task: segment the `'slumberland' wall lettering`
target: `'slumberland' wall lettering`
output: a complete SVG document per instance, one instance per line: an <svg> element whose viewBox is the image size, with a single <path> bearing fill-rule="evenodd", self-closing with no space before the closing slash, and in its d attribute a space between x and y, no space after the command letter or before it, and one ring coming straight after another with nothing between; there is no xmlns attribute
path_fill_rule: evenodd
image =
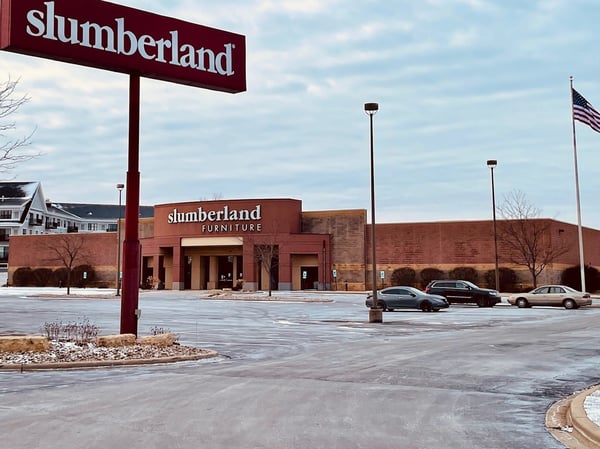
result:
<svg viewBox="0 0 600 449"><path fill-rule="evenodd" d="M262 228L261 219L261 205L256 205L254 209L231 209L226 205L218 210L212 210L206 211L201 206L196 210L186 212L182 212L175 208L168 215L168 224L193 223L202 223L201 229L202 233L237 232L261 232Z"/></svg>

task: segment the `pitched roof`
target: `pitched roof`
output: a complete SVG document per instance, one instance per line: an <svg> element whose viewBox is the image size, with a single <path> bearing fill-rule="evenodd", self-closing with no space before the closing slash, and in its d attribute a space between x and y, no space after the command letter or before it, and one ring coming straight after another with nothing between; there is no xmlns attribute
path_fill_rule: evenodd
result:
<svg viewBox="0 0 600 449"><path fill-rule="evenodd" d="M52 205L56 208L74 215L82 219L95 220L114 220L125 217L125 206L121 206L121 210L119 214L119 205L95 204L73 203L53 203ZM154 210L153 206L139 206L139 218L148 218L154 216Z"/></svg>
<svg viewBox="0 0 600 449"><path fill-rule="evenodd" d="M36 191L40 188L40 182L0 182L0 206L21 206L31 201L35 195Z"/></svg>

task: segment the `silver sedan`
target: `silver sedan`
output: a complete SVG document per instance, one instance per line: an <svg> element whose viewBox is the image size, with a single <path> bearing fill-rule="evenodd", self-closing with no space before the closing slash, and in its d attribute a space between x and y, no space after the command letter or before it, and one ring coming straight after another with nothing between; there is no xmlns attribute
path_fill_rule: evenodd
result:
<svg viewBox="0 0 600 449"><path fill-rule="evenodd" d="M567 309L575 309L581 306L588 306L592 304L592 300L590 294L586 292L580 292L568 286L562 285L544 285L533 290L527 293L514 294L508 297L508 301L511 305L515 305L521 308L525 308L535 306L558 306Z"/></svg>
<svg viewBox="0 0 600 449"><path fill-rule="evenodd" d="M385 311L392 311L395 309L417 309L425 312L438 311L443 308L449 307L447 300L442 296L425 293L418 289L408 286L394 286L377 291L377 305ZM368 294L366 302L366 307L373 307L372 294Z"/></svg>

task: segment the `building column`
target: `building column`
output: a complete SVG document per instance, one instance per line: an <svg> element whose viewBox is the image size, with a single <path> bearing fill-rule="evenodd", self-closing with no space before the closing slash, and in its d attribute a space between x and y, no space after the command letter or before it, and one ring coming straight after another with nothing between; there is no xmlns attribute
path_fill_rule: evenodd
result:
<svg viewBox="0 0 600 449"><path fill-rule="evenodd" d="M256 264L254 252L254 248L253 244L247 244L245 243L243 247L243 271L242 271L244 279L244 289L252 291L257 291L259 288L257 281L256 272Z"/></svg>
<svg viewBox="0 0 600 449"><path fill-rule="evenodd" d="M209 277L207 285L208 289L216 289L218 286L218 260L217 256L210 256L209 263Z"/></svg>
<svg viewBox="0 0 600 449"><path fill-rule="evenodd" d="M330 290L332 281L331 262L330 246L329 241L323 240L322 246L322 250L318 256L319 262L319 288L323 290Z"/></svg>
<svg viewBox="0 0 600 449"><path fill-rule="evenodd" d="M287 291L292 289L292 272L291 253L282 251L282 247L280 244L279 249L279 261L278 270L279 278L278 289L283 291Z"/></svg>
<svg viewBox="0 0 600 449"><path fill-rule="evenodd" d="M173 275L172 288L174 290L182 290L185 288L184 275L184 268L185 266L183 258L183 250L180 245L173 247L173 260L172 277Z"/></svg>
<svg viewBox="0 0 600 449"><path fill-rule="evenodd" d="M153 278L158 278L161 282L165 283L165 279L160 279L159 275L160 271L160 248L155 255L152 256L152 274ZM142 282L146 281L142 278Z"/></svg>
<svg viewBox="0 0 600 449"><path fill-rule="evenodd" d="M200 255L194 254L192 257L191 289L194 290L200 290L201 281L200 277L201 271L201 259Z"/></svg>

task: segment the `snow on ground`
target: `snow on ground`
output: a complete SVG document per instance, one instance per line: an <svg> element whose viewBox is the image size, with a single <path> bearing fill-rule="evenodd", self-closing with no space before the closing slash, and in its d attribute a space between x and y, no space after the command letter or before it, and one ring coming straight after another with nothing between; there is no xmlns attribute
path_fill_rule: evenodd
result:
<svg viewBox="0 0 600 449"><path fill-rule="evenodd" d="M600 390L596 390L595 392L587 397L584 402L584 408L589 419L597 425L600 426Z"/></svg>

